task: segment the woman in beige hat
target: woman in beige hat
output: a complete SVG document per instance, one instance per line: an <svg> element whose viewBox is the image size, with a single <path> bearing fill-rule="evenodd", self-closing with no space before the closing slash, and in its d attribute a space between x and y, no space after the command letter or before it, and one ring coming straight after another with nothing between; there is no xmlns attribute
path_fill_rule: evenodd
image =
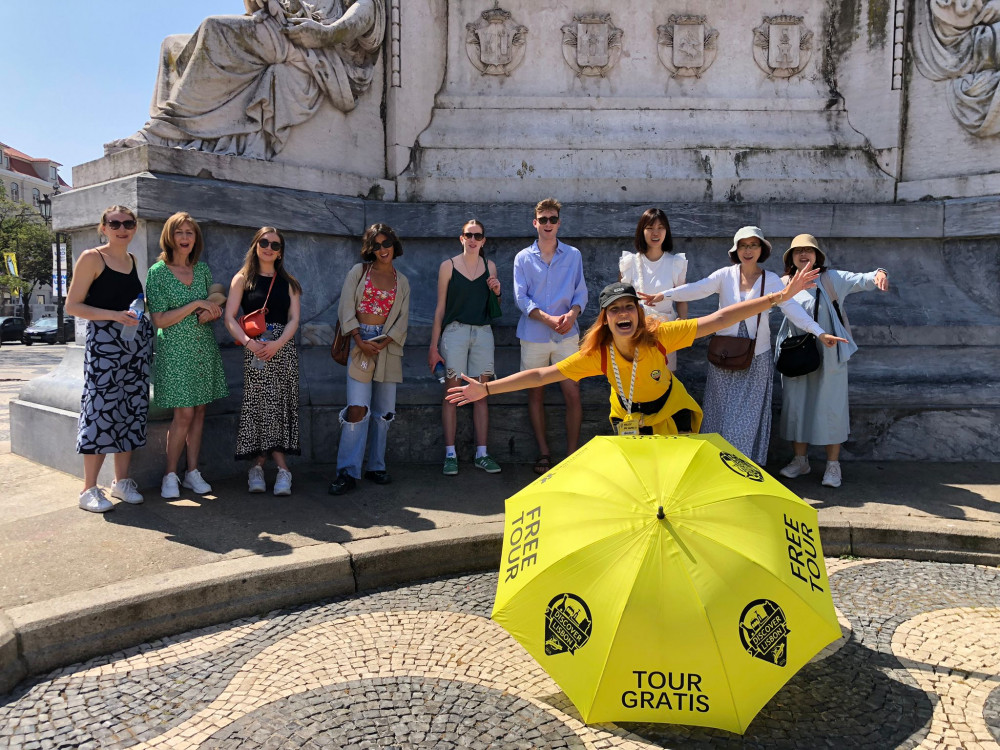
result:
<svg viewBox="0 0 1000 750"><path fill-rule="evenodd" d="M822 349L822 363L815 372L796 377L781 376L783 395L779 430L782 438L793 442L795 455L792 461L779 472L783 477L794 478L811 472L806 450L809 444L826 445L827 463L822 482L823 486L840 487L842 478L839 460L840 447L849 434L848 373L847 362L857 349L843 305L844 298L855 291L888 290L887 272L881 268L869 273L856 273L832 270L827 267L827 258L812 235L800 234L794 238L783 257L785 274L789 276L811 263L822 272L816 289L799 292L794 298L807 312L811 321L817 304L816 322L823 328L834 331L838 339L837 347ZM777 348L787 337L803 334L802 326L787 317L778 331Z"/></svg>
<svg viewBox="0 0 1000 750"><path fill-rule="evenodd" d="M703 432L717 432L749 458L762 466L766 463L770 435L773 374L768 310L764 310L759 317L750 317L716 332L721 335L754 339L754 358L749 368L742 370L726 370L709 363L705 390ZM740 302L758 298L780 291L784 285L777 275L760 266L769 256L772 247L758 226L746 226L738 230L729 251L730 266L718 269L706 278L665 291L664 296L676 302L698 300L714 294L719 295L719 309ZM782 311L804 329L816 335L827 347L837 343L792 298L778 303Z"/></svg>

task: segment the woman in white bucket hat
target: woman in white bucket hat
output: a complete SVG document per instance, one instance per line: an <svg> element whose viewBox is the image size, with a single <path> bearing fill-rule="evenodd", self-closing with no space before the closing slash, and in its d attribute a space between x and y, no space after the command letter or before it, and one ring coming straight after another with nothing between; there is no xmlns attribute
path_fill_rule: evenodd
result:
<svg viewBox="0 0 1000 750"><path fill-rule="evenodd" d="M765 310L758 320L753 317L722 329L716 334L755 339L753 360L749 368L742 370L726 370L709 363L703 404L704 414L702 432L717 432L750 459L762 466L766 463L770 434L773 379L773 366L768 318L770 310ZM771 244L758 226L744 226L737 231L728 254L732 265L715 271L706 278L665 291L665 297L676 302L698 300L714 294L719 295L719 309L735 303L756 298L780 291L784 285L776 274L764 270L760 264L770 256ZM801 328L816 335L828 347L837 343L793 299L778 304L783 312Z"/></svg>
<svg viewBox="0 0 1000 750"><path fill-rule="evenodd" d="M840 487L842 479L839 457L841 444L849 437L848 361L857 349L843 305L844 298L855 291L888 290L887 272L881 268L869 273L855 273L828 269L826 256L813 235L802 233L793 239L783 257L785 274L790 275L810 262L822 272L816 290L799 292L793 299L807 311L811 320L817 303L819 308L816 318L819 325L835 332L839 339L837 347L822 350L822 363L815 372L796 377L782 376L782 406L779 430L781 437L794 443L794 459L779 472L783 477L794 478L811 472L807 454L809 444L825 445L827 462L822 482L823 486ZM802 334L797 323L789 318L782 322L777 337L777 348L786 337Z"/></svg>

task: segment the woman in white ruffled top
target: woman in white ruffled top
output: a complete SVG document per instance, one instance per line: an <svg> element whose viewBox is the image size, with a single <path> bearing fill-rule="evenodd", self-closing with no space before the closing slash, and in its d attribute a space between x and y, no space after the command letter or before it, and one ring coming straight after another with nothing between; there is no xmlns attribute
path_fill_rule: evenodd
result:
<svg viewBox="0 0 1000 750"><path fill-rule="evenodd" d="M665 298L663 292L684 284L686 279L687 261L685 254L673 254L672 234L666 214L658 208L650 208L644 212L637 224L634 241L635 253L623 252L619 261L620 280L632 285L638 294L646 316L658 317L669 321L688 318L688 306L686 302L674 302ZM670 352L668 356L668 366L671 371L676 371L676 352Z"/></svg>

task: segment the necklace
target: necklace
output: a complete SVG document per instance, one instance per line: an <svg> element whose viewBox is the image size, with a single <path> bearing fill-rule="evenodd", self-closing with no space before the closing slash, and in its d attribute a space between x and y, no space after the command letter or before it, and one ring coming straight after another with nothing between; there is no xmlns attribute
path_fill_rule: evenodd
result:
<svg viewBox="0 0 1000 750"><path fill-rule="evenodd" d="M638 351L634 352L631 364L631 376L629 393L627 399L625 397L619 370L615 356L613 344L609 344L608 348L614 374L619 395L624 403L625 409L628 415L631 415L631 409L633 401L634 387L636 372L635 361L638 356Z"/></svg>
<svg viewBox="0 0 1000 750"><path fill-rule="evenodd" d="M468 279L472 280L474 271L478 268L478 258L474 263L472 271L470 271L465 253L462 253L462 261L466 272L465 275Z"/></svg>

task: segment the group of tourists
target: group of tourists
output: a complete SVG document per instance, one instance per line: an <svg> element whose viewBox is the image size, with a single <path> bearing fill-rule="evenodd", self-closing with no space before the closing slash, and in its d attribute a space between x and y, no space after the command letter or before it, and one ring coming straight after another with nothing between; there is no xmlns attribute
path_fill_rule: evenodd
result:
<svg viewBox="0 0 1000 750"><path fill-rule="evenodd" d="M660 209L648 209L637 223L633 251L621 254L618 281L601 291L599 316L582 338L578 321L588 301L581 252L559 240L561 203L551 197L536 204L533 223L538 238L514 258L513 294L519 315L520 372L496 380L492 321L499 316L502 287L494 262L485 257L486 227L478 218L465 221L458 236L461 251L440 264L437 279L437 297L427 365L445 383L442 410L445 475L457 475L457 406L473 402L474 467L492 474L502 470L488 452L488 395L528 389L528 412L539 451L533 470L542 475L555 463L547 440L543 386L559 382L565 400L567 453L578 448L582 418L579 379L603 374L611 385L611 425L619 435L717 431L756 463L765 464L769 439L774 360L768 324L769 310L777 305L784 314L777 341L810 332L822 344L822 363L807 376L784 377L780 435L794 443L794 459L780 473L791 478L809 473L808 444L825 444L828 461L823 484L840 486L839 448L848 435L847 363L856 348L841 302L852 291L888 288L884 269L861 275L832 270L814 237L799 234L784 254L784 278L761 268L772 248L758 227L740 228L729 251L729 265L696 282L686 283L687 258L674 252L669 220ZM299 372L294 336L300 324L302 286L285 267L286 239L276 227L260 227L226 293L201 259L205 243L198 222L184 211L166 220L159 241L161 253L142 284L129 248L138 227L134 210L116 204L103 212L98 229L105 243L79 255L66 303L66 312L88 321L77 451L84 456L84 488L78 503L85 510L102 513L115 507L97 482L106 454L115 455L111 497L134 505L144 501L129 473L131 452L145 444L151 362L154 373L153 405L172 410L160 496L177 499L183 487L199 495L212 492L198 466L207 404L230 395L212 322L220 318L243 353L243 391L234 457L249 461L248 492L266 492L266 459L275 462L274 495L290 495L293 479L285 457L299 454ZM383 485L391 481L385 462L388 429L393 421L409 317L410 283L393 262L404 253L402 243L390 226L377 222L363 233L360 261L346 274L338 308L339 330L351 344L335 477L328 491L337 496L354 489L361 478ZM736 371L709 365L703 411L675 376L675 352L712 333L753 340L750 366ZM688 320L687 301L719 296L719 309L710 315Z"/></svg>
<svg viewBox="0 0 1000 750"><path fill-rule="evenodd" d="M550 198L536 205L533 223L538 236L532 246L521 251L514 259L514 294L521 316L516 330L521 343L521 371L494 381L489 373L464 372L465 385L450 385L446 403L479 407L488 395L528 389L529 414L540 452L534 470L543 475L553 463L545 432L542 388L549 383L560 383L566 402L566 441L568 454L578 446L582 412L577 382L585 377L604 375L611 386L610 421L617 434L676 434L680 432L717 432L758 465L765 465L771 432L772 388L776 356L771 344L769 312L775 306L784 314L775 348L793 337L815 336L817 367L806 374L782 376L783 393L780 435L794 444L794 459L779 472L790 479L809 473L808 444L825 445L827 460L822 483L832 488L841 486L840 447L850 434L846 363L857 349L841 302L852 292L889 288L885 269L862 274L832 270L815 237L806 233L795 237L783 255L783 277L762 268L773 248L758 226L739 228L728 252L729 265L696 282L686 283L687 259L674 251L669 221L660 209L648 209L637 223L633 253L623 253L619 261L619 282L603 288L598 317L581 339L577 320L586 307L587 295L580 251L558 240L561 204ZM746 340L747 362L736 367L709 363L703 411L673 374L676 366L675 352L710 334ZM689 321L687 302L718 295L718 311ZM445 473L453 473L446 457Z"/></svg>

